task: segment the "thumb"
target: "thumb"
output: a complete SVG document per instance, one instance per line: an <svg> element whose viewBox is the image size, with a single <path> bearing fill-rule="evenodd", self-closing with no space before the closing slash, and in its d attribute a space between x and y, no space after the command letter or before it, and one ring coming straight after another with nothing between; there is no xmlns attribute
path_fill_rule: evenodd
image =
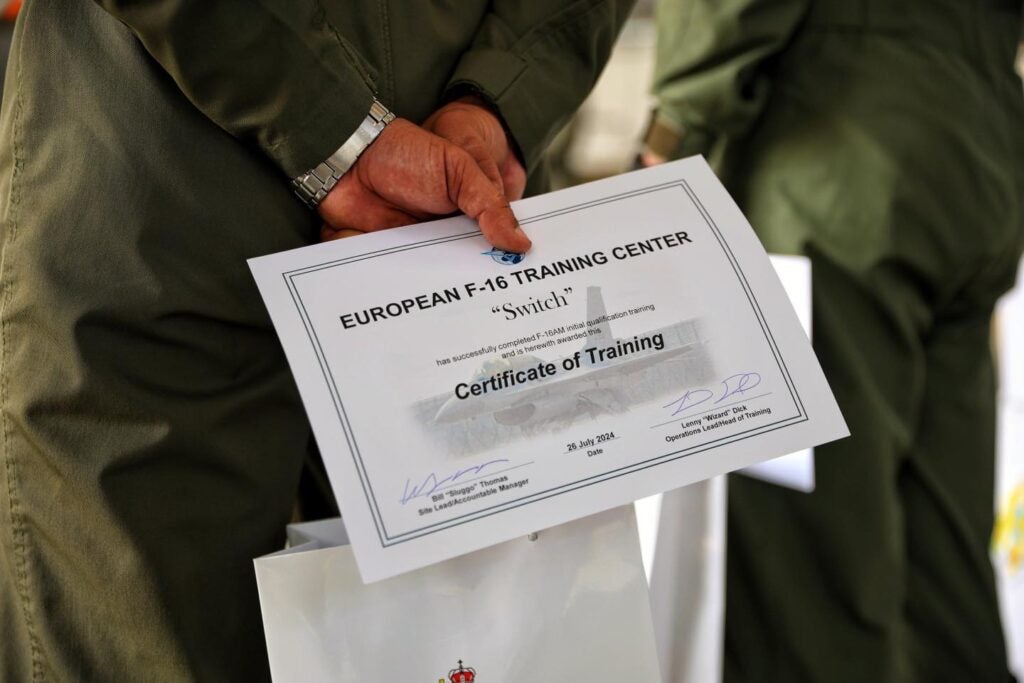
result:
<svg viewBox="0 0 1024 683"><path fill-rule="evenodd" d="M464 213L477 221L484 236L494 246L509 252L526 253L532 244L522 230L512 211L506 198L467 152L453 145L445 145L444 158L445 178L450 200Z"/></svg>

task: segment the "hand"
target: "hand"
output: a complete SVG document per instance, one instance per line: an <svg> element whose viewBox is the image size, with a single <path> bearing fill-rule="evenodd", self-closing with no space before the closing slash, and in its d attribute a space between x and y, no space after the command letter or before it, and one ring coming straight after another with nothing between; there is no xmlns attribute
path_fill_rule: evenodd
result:
<svg viewBox="0 0 1024 683"><path fill-rule="evenodd" d="M444 105L424 122L423 127L467 151L485 173L499 188L509 201L522 198L526 182L526 172L510 145L504 129L496 114L479 98L467 96Z"/></svg>
<svg viewBox="0 0 1024 683"><path fill-rule="evenodd" d="M318 210L325 223L320 236L325 240L347 235L353 230L366 232L401 226L460 211L477 221L486 239L500 249L520 253L527 251L531 243L518 225L506 198L469 153L460 147L403 119L396 119L386 127L318 206Z"/></svg>
<svg viewBox="0 0 1024 683"><path fill-rule="evenodd" d="M641 167L651 167L668 162L668 158L651 150L645 146L639 156Z"/></svg>

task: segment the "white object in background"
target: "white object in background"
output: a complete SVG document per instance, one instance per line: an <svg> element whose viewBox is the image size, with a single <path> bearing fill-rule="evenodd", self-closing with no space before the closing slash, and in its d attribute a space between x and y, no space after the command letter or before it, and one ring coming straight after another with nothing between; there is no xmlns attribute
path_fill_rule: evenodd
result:
<svg viewBox="0 0 1024 683"><path fill-rule="evenodd" d="M726 504L726 477L717 477L667 493L639 500L635 503L644 565L651 588L652 613L663 676L666 683L701 683L720 680L722 674L725 589ZM743 474L806 492L814 489L813 449L807 449L740 470ZM807 257L770 255L771 260L804 329L809 335L811 327L811 267Z"/></svg>
<svg viewBox="0 0 1024 683"><path fill-rule="evenodd" d="M997 517L993 543L993 553L1010 665L1018 678L1024 678L1024 285L1019 285L1000 301L997 320L1000 377L999 422L996 480L996 497ZM1024 277L1024 262L1021 263L1020 277Z"/></svg>
<svg viewBox="0 0 1024 683"><path fill-rule="evenodd" d="M720 681L722 673L725 593L726 477L720 476L638 502L638 507L649 511L657 510L660 524L650 525L642 532L642 538L654 530L657 539L644 559L650 583L651 608L662 676L665 683L703 683Z"/></svg>
<svg viewBox="0 0 1024 683"><path fill-rule="evenodd" d="M739 471L740 473L772 483L805 492L812 492L815 486L813 448L800 451L750 466ZM805 256L770 255L770 259L795 310L804 330L810 338L812 315L811 280L811 261Z"/></svg>
<svg viewBox="0 0 1024 683"><path fill-rule="evenodd" d="M580 108L572 124L571 141L565 161L576 178L590 178L614 175L631 165L650 113L650 107L643 104L650 99L650 90L654 69L655 39L656 29L652 18L639 18L634 15L625 25L613 49L612 55L590 94Z"/></svg>
<svg viewBox="0 0 1024 683"><path fill-rule="evenodd" d="M648 599L632 507L625 506L538 533L535 542L522 538L370 585L362 582L340 518L291 527L289 535L296 547L254 561L272 675L276 683L365 682L374 681L424 683L448 680L448 672L461 666L475 669L478 683L557 681L605 683L660 681Z"/></svg>
<svg viewBox="0 0 1024 683"><path fill-rule="evenodd" d="M637 521L642 560L648 582L650 583L653 567L654 558L656 551L660 524L663 494L658 494L635 501L634 506ZM691 487L698 485L694 483Z"/></svg>
<svg viewBox="0 0 1024 683"><path fill-rule="evenodd" d="M1001 299L997 311L997 344L999 352L1000 387L1000 399L1005 402L1024 402L1024 261L1019 265L1018 285Z"/></svg>

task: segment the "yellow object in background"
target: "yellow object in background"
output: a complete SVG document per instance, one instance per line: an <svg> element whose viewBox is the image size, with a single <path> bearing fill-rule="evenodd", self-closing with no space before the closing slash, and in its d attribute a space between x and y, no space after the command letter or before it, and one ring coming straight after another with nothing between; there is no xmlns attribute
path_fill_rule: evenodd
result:
<svg viewBox="0 0 1024 683"><path fill-rule="evenodd" d="M1004 563L1007 574L1014 577L1024 566L1024 481L1013 489L1007 499L1005 505L998 515L993 535L993 549Z"/></svg>

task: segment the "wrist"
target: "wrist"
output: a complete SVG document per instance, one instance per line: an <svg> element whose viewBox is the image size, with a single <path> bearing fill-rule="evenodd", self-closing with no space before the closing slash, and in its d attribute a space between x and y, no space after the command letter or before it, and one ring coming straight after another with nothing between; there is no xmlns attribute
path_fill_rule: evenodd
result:
<svg viewBox="0 0 1024 683"><path fill-rule="evenodd" d="M374 142L386 126L394 120L395 115L374 98L369 112L355 132L328 158L313 168L293 179L292 184L296 194L309 208L315 209L345 173L349 171L363 152Z"/></svg>

